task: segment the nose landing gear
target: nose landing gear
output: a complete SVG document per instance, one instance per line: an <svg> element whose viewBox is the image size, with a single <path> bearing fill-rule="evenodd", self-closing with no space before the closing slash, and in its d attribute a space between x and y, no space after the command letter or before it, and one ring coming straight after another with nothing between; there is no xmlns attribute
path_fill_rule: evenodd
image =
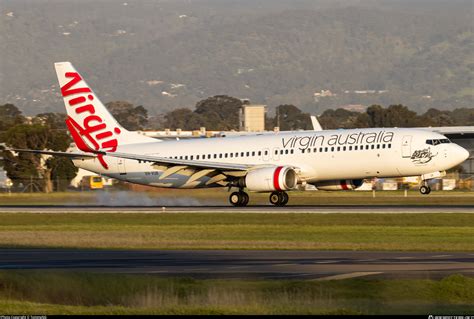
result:
<svg viewBox="0 0 474 319"><path fill-rule="evenodd" d="M278 192L272 192L270 195L269 199L270 203L271 203L276 206L284 206L288 203L289 197L287 193L282 191Z"/></svg>
<svg viewBox="0 0 474 319"><path fill-rule="evenodd" d="M420 186L419 190L422 195L426 195L430 193L431 192L431 188L427 185L423 185L421 186Z"/></svg>

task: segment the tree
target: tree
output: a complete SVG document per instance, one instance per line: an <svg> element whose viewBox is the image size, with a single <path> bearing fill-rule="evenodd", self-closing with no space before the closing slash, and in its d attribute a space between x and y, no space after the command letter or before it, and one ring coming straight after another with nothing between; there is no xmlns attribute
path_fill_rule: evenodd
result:
<svg viewBox="0 0 474 319"><path fill-rule="evenodd" d="M148 112L144 107L140 105L135 107L134 105L128 102L124 101L114 101L106 104L107 108L116 119L125 129L133 131L139 130L143 130L147 124Z"/></svg>
<svg viewBox="0 0 474 319"><path fill-rule="evenodd" d="M74 165L71 160L64 157L50 157L46 162L46 164L51 173L51 179L53 186L54 191L65 191L69 185L71 181L77 174L78 169Z"/></svg>
<svg viewBox="0 0 474 319"><path fill-rule="evenodd" d="M352 128L358 128L367 127L367 117L365 113L361 113L347 110L340 108L335 110L327 110L318 118L321 124L324 129L334 129L343 128L347 129Z"/></svg>
<svg viewBox="0 0 474 319"><path fill-rule="evenodd" d="M179 128L187 130L194 130L204 126L209 130L239 130L239 113L242 106L242 101L236 98L223 95L214 96L198 102L194 111L186 108L182 108L169 112L165 116L165 127L174 129Z"/></svg>
<svg viewBox="0 0 474 319"><path fill-rule="evenodd" d="M409 110L406 106L400 105L391 105L386 109L385 109L379 105L373 105L368 108L366 112L368 116L368 123L369 127L412 127L423 126L423 120L418 116L416 112Z"/></svg>
<svg viewBox="0 0 474 319"><path fill-rule="evenodd" d="M71 169L65 169L69 164L64 163L71 160L64 158L58 159L50 158L45 161L40 155L20 152L18 156L14 156L10 151L3 151L4 155L5 169L9 178L17 185L21 183L24 185L30 183L31 179L38 189L42 191L48 192L52 191L51 175L53 170L57 171L55 177L60 178L69 179L71 175ZM37 124L30 125L24 124L18 124L8 130L5 134L5 141L8 146L13 148L26 149L65 151L68 147L70 143L70 138L65 132L59 131L53 131L48 127ZM64 176L59 172L67 172Z"/></svg>
<svg viewBox="0 0 474 319"><path fill-rule="evenodd" d="M240 99L224 95L218 95L199 101L196 105L195 113L201 115L201 126L204 126L209 129L214 130L239 130L239 113L243 103Z"/></svg>
<svg viewBox="0 0 474 319"><path fill-rule="evenodd" d="M38 124L46 126L50 128L51 129L62 129L66 130L67 128L65 122L67 115L63 113L40 113L42 114L37 114L33 119L33 124Z"/></svg>
<svg viewBox="0 0 474 319"><path fill-rule="evenodd" d="M275 126L279 126L281 131L302 129L305 130L312 130L312 125L309 113L303 113L300 109L293 105L286 104L277 106L276 111L276 115L274 121Z"/></svg>
<svg viewBox="0 0 474 319"><path fill-rule="evenodd" d="M22 114L22 113L15 105L11 104L3 104L5 105L0 105L0 143L3 139L2 134L14 125L24 123L25 119Z"/></svg>
<svg viewBox="0 0 474 319"><path fill-rule="evenodd" d="M177 129L178 128L186 130L191 130L198 129L202 124L201 115L197 114L189 109L185 108L180 108L173 111L169 112L165 115L165 128Z"/></svg>

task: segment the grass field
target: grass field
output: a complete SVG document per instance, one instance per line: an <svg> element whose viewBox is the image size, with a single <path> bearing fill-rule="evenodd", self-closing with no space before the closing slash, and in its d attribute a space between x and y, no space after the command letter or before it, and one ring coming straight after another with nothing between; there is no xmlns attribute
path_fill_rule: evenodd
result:
<svg viewBox="0 0 474 319"><path fill-rule="evenodd" d="M229 205L228 200L229 194L226 189L199 189L193 190L159 189L159 191L151 192L111 191L70 192L46 194L38 193L31 193L0 194L0 205L119 205L153 206L196 205ZM357 205L361 204L368 205L405 205L474 205L474 192L464 191L434 191L429 195L421 195L417 190L411 190L404 198L404 191L377 191L374 199L371 191L351 191L341 192L309 191L303 192L299 191L289 192L290 198L289 205ZM268 194L262 193L250 193L250 205L260 204L268 204Z"/></svg>
<svg viewBox="0 0 474 319"><path fill-rule="evenodd" d="M22 271L1 271L0 276L0 308L4 314L256 314L445 314L472 314L474 295L474 279L458 275L452 275L441 280L357 279L321 282L311 281L269 281L201 280L182 278L161 278L149 275L131 275Z"/></svg>
<svg viewBox="0 0 474 319"><path fill-rule="evenodd" d="M80 213L71 214L63 213L0 213L0 247L59 247L82 248L143 249L308 249L331 250L389 250L412 251L474 251L474 214L460 213L376 214L332 214L286 213L277 214L265 213L161 213L154 214L138 213L98 213L94 214Z"/></svg>

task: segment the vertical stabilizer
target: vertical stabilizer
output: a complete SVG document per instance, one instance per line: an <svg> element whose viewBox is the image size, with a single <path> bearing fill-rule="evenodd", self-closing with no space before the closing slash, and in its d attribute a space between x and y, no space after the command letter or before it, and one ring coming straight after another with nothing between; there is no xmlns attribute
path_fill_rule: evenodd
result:
<svg viewBox="0 0 474 319"><path fill-rule="evenodd" d="M86 152L92 152L100 150L108 152L115 152L121 145L152 142L157 140L141 135L136 132L131 132L122 127L109 112L70 62L57 62L55 67L60 87L61 93L63 97L67 113L66 124L78 148ZM101 159L105 168L105 162Z"/></svg>

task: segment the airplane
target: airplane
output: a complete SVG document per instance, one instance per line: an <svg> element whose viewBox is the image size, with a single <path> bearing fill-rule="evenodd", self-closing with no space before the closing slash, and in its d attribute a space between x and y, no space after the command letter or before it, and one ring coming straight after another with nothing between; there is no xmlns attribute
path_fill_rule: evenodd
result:
<svg viewBox="0 0 474 319"><path fill-rule="evenodd" d="M77 148L71 152L12 149L16 151L69 157L76 166L105 176L132 183L161 187L186 189L224 187L238 190L230 193L229 202L235 206L246 206L250 199L246 191L270 193L269 200L272 205L285 206L289 201L288 191L301 189L309 183L320 190L353 190L361 186L364 179L410 176L422 176L421 194L429 194L431 190L427 180L445 175L445 171L465 161L469 156L469 152L439 133L419 129L401 128L376 128L277 132L277 134L257 134L219 138L160 141L123 128L108 111L70 62L58 62L55 67L67 114L66 124Z"/></svg>

